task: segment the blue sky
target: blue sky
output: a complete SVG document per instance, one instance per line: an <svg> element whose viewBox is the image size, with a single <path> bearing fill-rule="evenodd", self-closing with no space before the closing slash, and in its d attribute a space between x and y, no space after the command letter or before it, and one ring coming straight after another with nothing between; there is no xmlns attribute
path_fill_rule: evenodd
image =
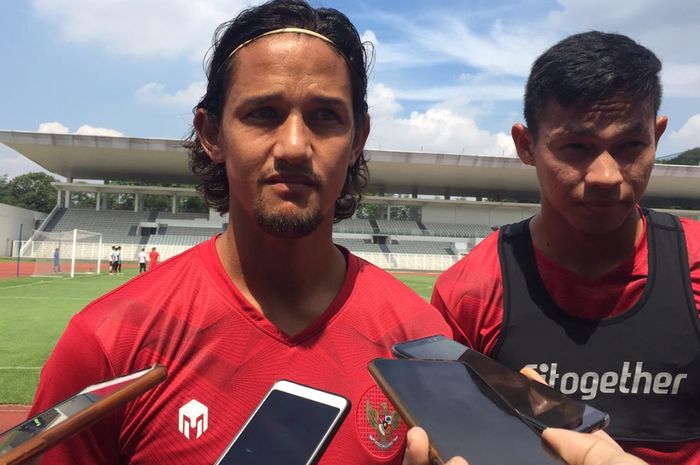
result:
<svg viewBox="0 0 700 465"><path fill-rule="evenodd" d="M522 91L531 62L548 47L569 34L592 29L624 33L655 51L663 62L664 101L660 112L670 117L668 130L659 147L658 156L700 146L700 48L696 46L700 24L700 3L696 0L631 0L623 3L608 0L510 1L486 0L441 1L395 0L353 1L325 0L311 4L338 8L350 17L363 37L375 43L375 63L371 77L369 97L373 126L368 148L511 156L515 153L509 135L511 124L522 120ZM3 2L0 8L0 106L0 129L146 137L182 138L189 130L192 109L204 89L203 59L215 28L251 2L241 0L34 0ZM0 173L12 176L37 169L36 165L0 144Z"/></svg>

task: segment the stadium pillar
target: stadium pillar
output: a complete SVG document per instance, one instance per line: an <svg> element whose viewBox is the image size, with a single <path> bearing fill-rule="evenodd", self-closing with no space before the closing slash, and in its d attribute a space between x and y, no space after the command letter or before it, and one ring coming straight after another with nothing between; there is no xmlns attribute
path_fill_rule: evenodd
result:
<svg viewBox="0 0 700 465"><path fill-rule="evenodd" d="M64 205L64 206L67 210L70 206L71 197L71 193L70 189L67 188L65 192ZM72 177L68 177L67 179L67 183L73 183L73 179Z"/></svg>
<svg viewBox="0 0 700 465"><path fill-rule="evenodd" d="M96 211L99 211L101 207L101 193L100 191L96 191Z"/></svg>
<svg viewBox="0 0 700 465"><path fill-rule="evenodd" d="M386 209L387 216L387 220L391 220L391 204L387 204Z"/></svg>
<svg viewBox="0 0 700 465"><path fill-rule="evenodd" d="M142 207L141 202L141 197L139 192L135 192L134 196L134 212L136 212L140 211L140 207Z"/></svg>
<svg viewBox="0 0 700 465"><path fill-rule="evenodd" d="M177 211L178 198L176 194L175 193L172 197L172 204L171 213L175 214Z"/></svg>

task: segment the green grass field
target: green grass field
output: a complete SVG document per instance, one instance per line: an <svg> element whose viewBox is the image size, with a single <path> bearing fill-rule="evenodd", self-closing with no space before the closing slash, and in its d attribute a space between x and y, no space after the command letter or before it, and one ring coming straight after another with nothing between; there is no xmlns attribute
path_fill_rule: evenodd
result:
<svg viewBox="0 0 700 465"><path fill-rule="evenodd" d="M2 318L2 335L0 335L0 404L17 403L30 403L37 385L40 369L69 321L70 317L92 300L126 281L135 275L136 269L130 268L122 276L110 276L106 274L77 277L73 279L63 278L18 278L0 280L0 318ZM397 278L404 282L427 300L430 296L436 276L425 276L406 274L396 274Z"/></svg>

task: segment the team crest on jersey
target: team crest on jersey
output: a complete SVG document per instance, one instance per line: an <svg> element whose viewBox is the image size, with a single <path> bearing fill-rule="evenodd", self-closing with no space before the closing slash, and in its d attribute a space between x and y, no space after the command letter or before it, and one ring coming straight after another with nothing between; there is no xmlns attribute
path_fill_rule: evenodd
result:
<svg viewBox="0 0 700 465"><path fill-rule="evenodd" d="M363 444L370 453L376 457L384 459L394 457L403 447L405 436L407 429L405 424L395 408L379 388L375 384L363 396L358 407L356 421L359 435Z"/></svg>
<svg viewBox="0 0 700 465"><path fill-rule="evenodd" d="M181 407L178 414L178 430L188 439L197 439L201 437L204 432L208 429L208 407L196 400L193 399Z"/></svg>

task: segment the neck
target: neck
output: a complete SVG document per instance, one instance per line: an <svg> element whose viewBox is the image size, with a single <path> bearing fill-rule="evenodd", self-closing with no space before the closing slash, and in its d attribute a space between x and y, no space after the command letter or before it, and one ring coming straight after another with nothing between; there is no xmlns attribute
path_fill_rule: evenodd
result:
<svg viewBox="0 0 700 465"><path fill-rule="evenodd" d="M269 320L288 335L293 335L304 329L326 310L341 288L347 267L343 254L332 242L332 222L326 221L310 234L300 239L281 239L264 232L255 225L246 227L239 222L231 221L226 231L217 240L217 250L227 273L240 292Z"/></svg>
<svg viewBox="0 0 700 465"><path fill-rule="evenodd" d="M594 279L603 275L623 263L635 249L637 243L643 232L643 223L638 209L633 209L618 228L608 232L597 234L583 232L574 228L560 217L550 213L543 204L542 211L535 216L530 223L530 230L534 247L558 264L584 278Z"/></svg>

